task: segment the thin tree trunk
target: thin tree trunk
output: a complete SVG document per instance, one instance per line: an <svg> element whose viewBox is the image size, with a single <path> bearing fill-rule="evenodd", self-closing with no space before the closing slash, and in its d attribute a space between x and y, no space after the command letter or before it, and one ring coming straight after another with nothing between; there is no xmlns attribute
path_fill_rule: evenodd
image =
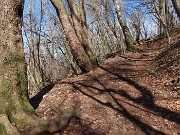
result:
<svg viewBox="0 0 180 135"><path fill-rule="evenodd" d="M158 2L158 6L155 0L153 0L154 7L156 14L157 19L158 17L159 25L159 33L160 37L167 37L169 42L170 42L169 32L168 25L168 11L169 13L168 8L168 1L166 0L159 0Z"/></svg>
<svg viewBox="0 0 180 135"><path fill-rule="evenodd" d="M79 4L80 16L81 23L82 33L82 44L91 61L93 65L97 65L98 64L96 60L95 56L92 51L89 45L88 38L88 30L86 20L86 16L84 4L84 0L79 0Z"/></svg>
<svg viewBox="0 0 180 135"><path fill-rule="evenodd" d="M134 46L132 37L130 31L122 14L122 9L120 3L119 4L118 0L113 0L115 7L118 19L122 29L125 39L125 41L127 48L128 51L133 51L134 50Z"/></svg>
<svg viewBox="0 0 180 135"><path fill-rule="evenodd" d="M33 12L33 7L32 2L31 0L30 8L30 12L29 16L30 20L30 35L29 46L30 54L28 66L28 74L29 92L29 96L30 98L36 95L39 91L44 85L43 83L44 81L44 77L43 72L41 67L40 50L40 42L41 38L40 34L35 37L33 31L37 31L35 30L37 26L37 22L36 20L34 26L33 23L34 19ZM40 30L41 32L42 13L42 1L41 4L41 9L40 16L41 14L40 21Z"/></svg>
<svg viewBox="0 0 180 135"><path fill-rule="evenodd" d="M88 50L91 48L89 48L81 42L83 40L80 38L81 39L77 38L82 36L80 26L79 27L78 23L82 23L77 21L78 17L76 14L72 14L75 13L75 9L73 12L71 12L72 16L75 15L73 18L75 18L74 22L72 23L67 12L65 7L64 4L63 0L51 0L53 5L54 5L58 13L64 29L64 31L69 42L70 47L71 51L71 52L77 63L82 72L88 72L97 67L98 64L97 63L93 53L91 53L93 52ZM72 8L70 9L74 9L74 7L71 7L72 2L71 4L68 5ZM74 27L73 24L73 23L75 23ZM74 6L73 4L72 6Z"/></svg>
<svg viewBox="0 0 180 135"><path fill-rule="evenodd" d="M161 19L160 22L160 34L162 37L166 36L167 31L166 33L166 26L165 28L166 22L166 13L165 9L166 5L165 0L159 0L159 15Z"/></svg>

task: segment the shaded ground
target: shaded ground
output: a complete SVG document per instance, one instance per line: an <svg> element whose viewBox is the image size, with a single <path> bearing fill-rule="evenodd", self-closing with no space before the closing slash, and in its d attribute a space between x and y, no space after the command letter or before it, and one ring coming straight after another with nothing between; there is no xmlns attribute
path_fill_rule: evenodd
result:
<svg viewBox="0 0 180 135"><path fill-rule="evenodd" d="M150 44L149 46L137 46L139 52L133 53L127 53L124 55L117 55L113 58L105 59L105 64L96 70L86 74L76 76L62 81L57 84L51 89L52 85L48 87L48 89L31 99L31 102L36 109L36 113L41 117L48 118L55 118L60 116L52 108L67 110L75 110L81 114L80 119L75 118L69 121L69 125L60 132L54 134L69 135L147 135L180 135L180 93L178 88L179 64L177 61L179 57L179 44L176 48L175 55L171 55L175 57L176 61L170 65L166 65L161 68L157 68L157 65L163 65L169 58L160 57L154 62L154 58L158 55L160 51L166 44L165 40L161 40ZM180 39L180 34L175 33L177 35L172 37L172 41L180 43L177 39ZM175 67L175 69L165 71L169 66ZM174 85L170 85L174 80L176 83L176 90Z"/></svg>

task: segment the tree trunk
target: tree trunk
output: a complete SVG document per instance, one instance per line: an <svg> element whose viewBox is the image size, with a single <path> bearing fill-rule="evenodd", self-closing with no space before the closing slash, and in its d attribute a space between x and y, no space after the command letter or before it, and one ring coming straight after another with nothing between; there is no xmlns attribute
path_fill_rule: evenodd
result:
<svg viewBox="0 0 180 135"><path fill-rule="evenodd" d="M113 0L115 7L118 19L124 35L125 39L125 41L127 48L128 51L134 51L134 46L132 37L130 31L122 14L122 9L120 3L119 4L118 0Z"/></svg>
<svg viewBox="0 0 180 135"><path fill-rule="evenodd" d="M21 19L23 11L23 0L0 0L0 42L0 84L0 134L16 135L23 134L34 135L38 133L42 133L44 130L46 133L50 133L60 129L67 124L70 118L76 114L72 112L68 117L64 116L57 120L51 121L52 122L45 120L41 119L34 115L33 109L29 103L28 99L27 90L27 82L26 67L22 44L21 23ZM53 126L49 126L52 124ZM64 120L65 117L65 122Z"/></svg>
<svg viewBox="0 0 180 135"><path fill-rule="evenodd" d="M17 117L22 117L19 115L23 114L27 114L23 111L32 110L33 110L31 106L28 101L27 90L27 89L26 66L23 51L22 45L21 26L22 8L23 1L21 0L16 1L12 0L0 0L0 9L1 7L0 16L0 50L0 59L1 57L0 64L0 104L1 102L0 109L0 118L5 122L0 123L2 125L7 129L9 124L10 126L10 122L14 122ZM12 121L9 122L5 119L9 117ZM7 131L9 135L11 131L7 130ZM13 132L17 133L15 129ZM13 127L12 124L11 127Z"/></svg>
<svg viewBox="0 0 180 135"><path fill-rule="evenodd" d="M29 87L28 88L29 92L29 96L30 98L34 96L38 93L41 88L43 88L44 84L43 85L44 81L43 72L41 66L40 51L40 42L41 38L40 34L35 37L33 32L36 31L37 25L38 25L36 19L34 18L32 0L31 2L29 12L29 21L30 21L29 25L30 33L30 37L28 45L29 49L29 61L27 65L28 65L28 83ZM41 15L40 19L40 24L39 28L41 32L41 30L42 14L42 2L41 5L41 11L40 15ZM35 22L34 24L32 23Z"/></svg>
<svg viewBox="0 0 180 135"><path fill-rule="evenodd" d="M179 19L180 19L180 1L178 0L172 0L173 6L176 12Z"/></svg>
<svg viewBox="0 0 180 135"><path fill-rule="evenodd" d="M170 43L168 24L168 22L169 18L168 20L169 9L168 4L168 0L159 0L157 5L157 2L154 0L153 1L154 7L156 14L156 16L158 20L159 26L158 25L159 32L158 32L161 38L162 37L167 37Z"/></svg>
<svg viewBox="0 0 180 135"><path fill-rule="evenodd" d="M98 64L94 54L93 53L89 45L88 40L88 30L86 20L86 16L84 4L84 0L79 0L79 4L80 16L82 32L82 43L83 47L85 50L85 51L89 57L92 63L92 64L97 66Z"/></svg>
<svg viewBox="0 0 180 135"><path fill-rule="evenodd" d="M94 55L91 50L88 44L88 39L87 32L83 30L83 29L81 26L82 23L83 27L86 20L79 19L81 18L79 14L77 16L77 10L75 6L77 6L72 1L68 1L70 7L72 19L72 23L71 21L68 14L64 4L63 0L51 0L52 3L55 7L62 23L64 30L64 31L69 42L69 47L70 45L71 52L79 67L83 73L88 72L97 67L98 65Z"/></svg>
<svg viewBox="0 0 180 135"><path fill-rule="evenodd" d="M160 29L159 27L160 32L159 30L161 37L165 37L167 32L166 31L166 27L165 27L167 22L166 19L166 11L165 7L166 9L166 4L165 0L159 0L159 15L161 20L159 22L160 24L159 25Z"/></svg>

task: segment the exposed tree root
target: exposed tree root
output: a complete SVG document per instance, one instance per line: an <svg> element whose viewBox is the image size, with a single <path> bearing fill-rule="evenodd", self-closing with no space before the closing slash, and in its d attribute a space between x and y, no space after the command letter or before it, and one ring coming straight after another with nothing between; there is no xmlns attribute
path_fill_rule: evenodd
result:
<svg viewBox="0 0 180 135"><path fill-rule="evenodd" d="M68 124L73 117L79 117L79 114L76 113L76 111L71 111L65 112L63 113L62 112L61 110L53 110L57 112L57 113L62 113L60 114L60 118L55 120L48 120L41 118L38 117L34 115L30 115L24 111L19 113L15 113L10 116L5 115L1 115L0 118L0 124L2 124L5 128L7 132L8 135L22 135L20 134L27 135L36 135L45 134L43 133L49 134L54 133L61 130L68 125Z"/></svg>
<svg viewBox="0 0 180 135"><path fill-rule="evenodd" d="M5 128L8 135L20 135L20 134L17 129L10 121L7 115L0 115L0 124L2 124Z"/></svg>

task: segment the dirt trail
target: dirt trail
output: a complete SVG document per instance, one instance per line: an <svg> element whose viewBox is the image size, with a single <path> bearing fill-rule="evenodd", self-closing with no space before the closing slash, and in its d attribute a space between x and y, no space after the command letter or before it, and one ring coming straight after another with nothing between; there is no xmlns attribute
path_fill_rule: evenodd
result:
<svg viewBox="0 0 180 135"><path fill-rule="evenodd" d="M139 52L135 53L127 53L124 55L119 56L117 55L113 58L105 59L105 64L97 69L86 74L80 75L64 80L63 80L54 86L49 87L50 91L46 94L47 91L42 92L39 96L33 98L30 102L40 104L37 106L36 112L40 117L49 118L54 118L59 116L50 108L53 106L66 110L76 110L81 113L82 117L81 119L72 119L67 127L61 132L58 134L67 135L147 135L180 135L180 95L164 85L175 77L165 74L155 73L151 66L155 57L159 52L165 42L164 40L154 43L150 46L137 46ZM43 100L38 102L37 99L42 99ZM45 94L43 98L41 94Z"/></svg>

